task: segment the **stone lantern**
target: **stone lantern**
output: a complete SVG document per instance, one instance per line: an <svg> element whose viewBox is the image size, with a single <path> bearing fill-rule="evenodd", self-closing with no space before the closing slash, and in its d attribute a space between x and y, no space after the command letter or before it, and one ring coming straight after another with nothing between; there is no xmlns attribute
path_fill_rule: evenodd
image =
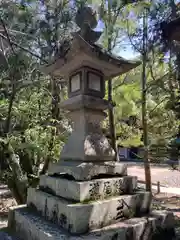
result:
<svg viewBox="0 0 180 240"><path fill-rule="evenodd" d="M74 130L65 145L61 153L60 160L60 164L62 167L62 160L67 161L68 166L72 163L89 162L93 163L94 165L98 162L113 161L115 156L115 154L106 137L102 133L100 125L101 121L107 116L104 110L108 109L109 104L107 100L103 99L105 95L105 80L117 76L126 72L139 65L139 62L131 62L121 58L119 58L105 51L93 41L97 41L101 34L92 30L95 25L90 19L93 14L90 8L87 7L77 13L76 21L81 31L73 33L73 39L69 47L64 51L66 52L65 56L57 58L57 59L43 68L43 71L48 74L58 77L62 77L68 81L68 93L69 99L65 101L61 104L61 107L69 111L69 116L74 123ZM58 168L54 166L49 168L53 171ZM81 17L83 21L77 21ZM88 17L89 12L90 13L89 20Z"/></svg>
<svg viewBox="0 0 180 240"><path fill-rule="evenodd" d="M139 65L139 61L135 63L113 56L94 43L100 38L100 33L92 30L96 25L95 17L92 9L88 7L84 7L77 12L76 19L76 23L80 27L80 31L73 34L73 39L70 45L65 47L59 54L57 59L43 68L44 73L62 77L68 81L68 92L69 98L62 103L61 107L68 110L68 114L73 122L73 131L61 152L59 162L51 164L47 175L41 176L38 189L28 188L27 206L20 206L17 208L11 208L9 218L9 227L15 231L19 236L23 236L25 240L30 240L34 239L39 240L79 240L83 239L88 240L127 240L142 239L145 231L147 239L159 226L161 234L174 234L173 223L174 218L172 213L156 212L149 215L151 200L151 193L137 190L137 176L127 176L127 166L126 164L115 161L115 154L107 139L103 134L101 128L101 122L106 116L105 111L109 105L107 100L103 99L105 94L105 80L117 76L126 72Z"/></svg>

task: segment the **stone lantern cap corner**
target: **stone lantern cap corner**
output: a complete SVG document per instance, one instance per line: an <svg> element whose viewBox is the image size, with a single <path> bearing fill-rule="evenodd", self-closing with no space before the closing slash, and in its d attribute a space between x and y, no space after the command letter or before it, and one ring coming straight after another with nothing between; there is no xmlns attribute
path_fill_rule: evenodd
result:
<svg viewBox="0 0 180 240"><path fill-rule="evenodd" d="M161 29L163 33L163 38L165 38L167 40L173 40L180 41L180 17L177 17L172 20L170 21L165 21L161 23Z"/></svg>

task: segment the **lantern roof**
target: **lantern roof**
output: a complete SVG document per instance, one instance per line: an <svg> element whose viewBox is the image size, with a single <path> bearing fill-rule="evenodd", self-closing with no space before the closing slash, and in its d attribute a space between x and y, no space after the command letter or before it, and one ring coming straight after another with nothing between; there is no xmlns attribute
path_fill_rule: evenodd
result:
<svg viewBox="0 0 180 240"><path fill-rule="evenodd" d="M115 77L124 73L136 67L142 63L139 61L129 61L121 57L118 57L114 55L109 53L99 46L95 44L91 45L84 40L80 35L74 33L74 37L71 46L67 50L66 54L62 57L56 59L43 67L43 71L47 74L50 74L57 77L63 77L65 78L69 76L69 74L83 66L88 66L99 70L108 78Z"/></svg>
<svg viewBox="0 0 180 240"><path fill-rule="evenodd" d="M164 37L167 39L173 40L180 41L180 17L176 17L176 18L168 22L164 22L161 24L161 28L163 32Z"/></svg>
<svg viewBox="0 0 180 240"><path fill-rule="evenodd" d="M107 79L120 75L136 67L142 63L139 61L129 61L121 57L118 57L107 51L102 48L102 47L95 43L101 36L102 32L92 30L97 26L97 22L95 18L95 14L91 8L86 6L77 10L76 19L76 23L80 29L78 32L72 33L72 37L73 37L71 42L65 41L62 45L57 57L51 62L43 67L42 71L48 74L52 75L56 77L68 78L71 73L81 67L86 66L96 69L102 72Z"/></svg>

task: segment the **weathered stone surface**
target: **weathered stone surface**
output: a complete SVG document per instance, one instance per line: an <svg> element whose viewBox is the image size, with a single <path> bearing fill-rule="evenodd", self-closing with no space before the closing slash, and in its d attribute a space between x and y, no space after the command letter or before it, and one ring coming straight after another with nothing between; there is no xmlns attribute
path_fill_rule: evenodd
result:
<svg viewBox="0 0 180 240"><path fill-rule="evenodd" d="M91 109L104 111L104 110L108 109L109 104L107 100L99 98L92 96L84 95L80 94L80 95L75 96L72 98L70 98L60 104L61 108L63 108L69 111L72 111L84 108L88 108Z"/></svg>
<svg viewBox="0 0 180 240"><path fill-rule="evenodd" d="M20 240L16 238L11 236L6 233L2 232L0 232L0 240Z"/></svg>
<svg viewBox="0 0 180 240"><path fill-rule="evenodd" d="M46 65L41 67L41 71L47 74L50 74L57 77L63 77L63 79L67 79L70 73L76 70L85 65L92 68L102 71L106 79L109 79L118 76L127 72L141 64L141 62L128 61L122 58L113 56L113 55L108 53L98 46L94 45L93 46L82 39L82 37L77 33L72 34L74 35L70 51L65 51L67 52L66 57L61 57L50 63Z"/></svg>
<svg viewBox="0 0 180 240"><path fill-rule="evenodd" d="M150 207L151 199L151 194L148 192L138 192L133 195L124 195L116 197L111 198L106 200L83 203L73 203L72 201L68 201L36 189L30 188L28 191L27 205L33 208L43 216L47 219L58 224L72 233L84 233L91 229L96 229L116 222L129 217L137 216L138 214L147 213Z"/></svg>
<svg viewBox="0 0 180 240"><path fill-rule="evenodd" d="M78 181L68 180L63 178L44 175L40 177L40 188L52 193L55 195L68 199L78 201L76 202L81 202L89 200L97 200L101 199L102 200L110 197L111 196L118 196L124 194L130 194L134 192L134 191L137 187L137 177L130 176L126 176L119 178L115 178L117 177L111 178L97 179L89 181Z"/></svg>
<svg viewBox="0 0 180 240"><path fill-rule="evenodd" d="M88 161L92 162L95 161L110 161L114 160L115 153L108 140L103 134L100 125L106 116L104 112L100 110L95 110L83 108L81 109L72 111L68 114L74 123L73 128L74 128L72 132L64 146L60 154L60 160L83 161ZM65 104L66 100L65 102L62 104Z"/></svg>
<svg viewBox="0 0 180 240"><path fill-rule="evenodd" d="M73 236L64 231L63 229L53 224L46 221L39 216L33 214L29 212L24 208L14 209L13 206L10 210L12 218L11 219L10 229L16 232L17 236L21 236L22 240L30 240L34 239L39 240L84 240L119 240L117 239L126 240L154 240L161 239L172 240L174 236L173 226L174 222L174 217L172 213L161 211L156 212L155 214L153 213L148 216L140 218L133 218L130 220L128 220L99 229L87 234L78 236Z"/></svg>
<svg viewBox="0 0 180 240"><path fill-rule="evenodd" d="M127 174L127 164L116 162L115 161L109 162L86 162L66 161L62 161L59 163L54 163L50 164L49 169L48 171L50 175L62 173L67 174L71 176L76 180L80 180L81 181L86 180L90 180L100 175L119 176L126 176Z"/></svg>

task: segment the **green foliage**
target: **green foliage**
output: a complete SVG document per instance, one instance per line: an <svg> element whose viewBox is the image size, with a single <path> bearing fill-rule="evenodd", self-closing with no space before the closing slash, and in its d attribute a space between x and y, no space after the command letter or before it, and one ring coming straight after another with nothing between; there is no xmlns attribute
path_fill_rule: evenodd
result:
<svg viewBox="0 0 180 240"><path fill-rule="evenodd" d="M72 16L73 12L69 9L67 1L57 1L54 7L52 1L45 1L41 7L39 1L23 1L19 2L9 1L9 5L1 1L0 8L0 16L12 41L17 42L15 46L6 41L8 44L8 54L6 55L7 67L1 69L0 82L0 163L3 164L8 172L8 184L18 202L23 204L25 201L26 191L28 186L37 182L41 169L43 174L47 171L49 161L58 160L60 151L70 131L68 119L65 118L63 112L59 107L59 103L63 98L64 92L64 88L61 83L53 78L42 75L38 70L40 61L26 51L22 51L21 47L28 49L40 55L41 59L46 59L48 60L56 54L60 45L60 41L70 33L69 29L71 25ZM3 36L7 37L5 31Z"/></svg>
<svg viewBox="0 0 180 240"><path fill-rule="evenodd" d="M162 61L164 53L158 50L158 46L160 37L160 32L155 36L155 31L156 23L154 18L159 16L158 22L167 16L168 16L168 9L165 3L140 1L134 4L127 4L128 2L124 5L124 1L108 1L109 5L102 1L100 1L98 10L100 19L104 22L105 30L101 40L104 47L109 48L109 38L110 40L110 48L116 52L120 51L124 43L128 42L136 52L142 53L142 39L143 35L142 20L142 13L144 12L145 8L148 9L148 24L152 27L148 27L148 47L147 52L148 60L146 69L147 71L147 111L149 140L149 145L164 141L164 145L168 143L177 130L177 115L173 109L167 106L170 104L174 104L172 101L172 95L169 83L163 77L169 69L169 63ZM114 113L116 132L118 136L118 143L121 145L142 145L142 134L141 113L142 101L141 103L142 93L141 83L142 75L142 68L139 67L125 75L113 79L113 101L116 105L114 109ZM133 125L129 125L129 120L132 116L136 116L136 123ZM177 87L176 81L173 80L174 89L178 88ZM108 123L107 121L103 124L108 128Z"/></svg>
<svg viewBox="0 0 180 240"><path fill-rule="evenodd" d="M7 27L10 38L21 46L39 55L39 59L18 47L8 43L8 52L6 56L7 66L1 69L0 78L0 140L1 162L5 161L8 166L9 177L17 184L11 188L16 189L19 183L17 172L21 173L26 181L28 178L28 184L36 183L41 171L41 166L46 166L42 173L46 172L49 162L53 160L58 160L60 151L71 129L69 122L59 105L60 101L66 97L65 86L57 79L43 75L38 71L39 65L61 54L61 46L64 40L71 41L71 32L75 30L74 16L76 9L86 3L91 4L96 8L100 19L105 26L101 41L104 47L110 51L116 50L118 52L122 47L121 43L126 42L130 43L136 51L142 52L142 11L147 7L152 19L157 10L159 16L167 11L164 5L158 8L156 3L147 4L146 1L138 1L133 5L134 1L73 1L50 1L23 0L25 1L0 1L0 15ZM164 75L169 69L169 64L162 61L163 51L157 51L158 45L149 36L148 40L147 87L147 109L149 140L149 145L162 143L167 144L177 130L178 119L174 106L179 98L175 76L162 81ZM142 68L138 67L124 75L113 79L112 86L113 90L112 94L113 100L116 104L114 110L115 126L119 144L126 146L138 146L142 144L142 126L141 122L142 92L141 88ZM21 203L20 190L19 190L16 195ZM108 128L107 119L103 125ZM152 33L151 28L148 28L148 34ZM23 189L27 188L27 182Z"/></svg>
<svg viewBox="0 0 180 240"><path fill-rule="evenodd" d="M113 99L116 104L114 111L115 120L116 132L119 137L118 140L118 144L126 146L137 146L143 144L141 140L142 135L141 112L141 81L140 83L141 76L141 72L139 67L131 72L124 76L114 79L113 84ZM166 108L169 97L168 93L160 88L150 74L148 75L147 108L148 122L149 144L157 144L163 140L166 145L176 132L178 127L176 117L174 113ZM164 67L162 70L157 71L157 76L161 77L164 73ZM135 122L130 123L129 119L133 116L135 117Z"/></svg>

